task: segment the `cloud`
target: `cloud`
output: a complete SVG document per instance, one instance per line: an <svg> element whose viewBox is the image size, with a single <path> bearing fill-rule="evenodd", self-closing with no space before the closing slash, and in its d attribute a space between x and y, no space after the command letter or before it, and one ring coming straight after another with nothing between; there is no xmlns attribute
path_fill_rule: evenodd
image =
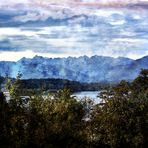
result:
<svg viewBox="0 0 148 148"><path fill-rule="evenodd" d="M102 22L100 18L103 18L103 21L107 21L104 19L111 16L110 24L112 25L116 25L124 23L124 14L122 13L127 13L128 10L132 14L136 14L134 19L132 20L137 20L141 18L143 16L147 17L147 11L138 10L138 9L134 10L130 9L132 4L139 5L143 3L147 1L132 1L132 3L129 3L129 1L118 1L119 4L122 3L128 3L127 7L125 7L129 10L123 9L117 9L113 7L110 7L110 9L105 9L105 7L100 7L100 9L93 7L95 8L90 8L84 5L84 7L78 7L74 5L80 3L82 4L86 2L77 0L77 1L72 0L69 2L73 2L73 8L70 4L65 6L64 4L69 4L68 1L55 1L55 5L53 5L51 0L50 1L46 0L41 1L37 0L39 1L34 1L24 2L24 6L13 7L9 7L9 6L0 8L0 26L3 27L7 27L38 26L45 26L75 24L95 25ZM100 2L96 1L96 7L98 3L102 4L103 3L110 5L110 3L116 3L117 1L115 0L111 0L107 1L101 0ZM96 21L94 22L90 22L93 17L96 17L92 21ZM39 3L43 3L45 5L36 5ZM29 5L29 2L33 4L35 5ZM60 5L56 4L60 2L61 3ZM13 2L11 1L10 5ZM92 2L88 2L86 3L90 3Z"/></svg>
<svg viewBox="0 0 148 148"><path fill-rule="evenodd" d="M18 8L19 7L24 5L28 7L38 7L38 6L46 8L50 5L68 6L83 7L93 7L104 8L108 8L115 7L113 8L129 7L130 5L130 8L140 8L147 9L148 5L148 0L115 0L20 0L10 0L4 1L6 0L1 0L0 5L2 7L7 7L11 8L13 6Z"/></svg>
<svg viewBox="0 0 148 148"><path fill-rule="evenodd" d="M29 55L33 55L37 54L49 57L56 57L77 56L86 55L91 56L97 54L97 55L112 56L116 57L123 56L133 58L138 58L147 54L148 50L146 47L148 46L147 39L148 39L147 32L147 26L141 22L142 23L137 25L136 23L134 27L131 26L131 22L129 23L126 19L126 17L123 17L125 22L122 25L121 23L114 25L116 24L109 25L113 18L107 17L105 19L106 24L108 22L107 27L105 24L88 27L84 27L80 25L64 26L57 26L43 27L29 28L25 27L21 28L0 28L0 33L2 37L0 38L1 42L0 49L1 53L12 51L19 53L20 59L23 52L30 51L34 53ZM139 26L144 29L140 32ZM141 27L144 25L146 28Z"/></svg>
<svg viewBox="0 0 148 148"><path fill-rule="evenodd" d="M144 7L147 1L133 1L109 0L95 0L91 1L71 0L51 0L46 1L44 0L40 1L30 0L31 1L24 0L20 5L20 1L16 0L14 4L12 0L8 2L4 3L4 0L2 0L0 5L0 59L5 56L7 60L17 60L23 56L32 57L37 54L49 57L59 57L88 55L89 56L96 55L115 56L113 57L122 56L134 58L138 58L148 54L148 42L147 44L148 36L148 15L147 11ZM143 8L141 9L129 9L133 7ZM12 55L16 52L17 56L10 57Z"/></svg>

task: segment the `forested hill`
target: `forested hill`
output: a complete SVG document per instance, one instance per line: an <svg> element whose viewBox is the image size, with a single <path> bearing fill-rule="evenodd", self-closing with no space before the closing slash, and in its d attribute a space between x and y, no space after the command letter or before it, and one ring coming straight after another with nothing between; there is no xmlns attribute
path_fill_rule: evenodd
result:
<svg viewBox="0 0 148 148"><path fill-rule="evenodd" d="M47 90L54 91L66 88L72 89L70 90L74 91L95 91L95 90L97 91L105 88L109 86L109 83L105 82L95 83L83 83L76 81L72 81L64 79L20 79L19 82L20 84L19 88L22 89L28 90L26 89L34 90L32 89L37 90ZM6 79L4 77L0 77L0 84L2 84L6 83ZM15 81L15 79L12 79L10 80Z"/></svg>

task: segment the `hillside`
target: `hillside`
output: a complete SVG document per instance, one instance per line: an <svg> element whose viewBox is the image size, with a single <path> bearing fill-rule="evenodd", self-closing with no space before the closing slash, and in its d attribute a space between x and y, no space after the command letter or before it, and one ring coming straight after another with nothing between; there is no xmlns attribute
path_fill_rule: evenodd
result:
<svg viewBox="0 0 148 148"><path fill-rule="evenodd" d="M35 57L31 59L27 58L23 58L16 62L5 62L1 61L0 64L0 75L3 76L9 75L11 77L16 77L16 76L18 72L22 73L23 77L23 79L31 79L36 78L34 79L47 78L53 78L66 79L74 81L85 82L117 82L124 79L125 80L133 80L138 74L142 68L148 69L148 56L146 56L140 59L134 60L128 58L124 58L122 57L116 58L100 56L91 56L93 57L82 56L77 58L73 57L63 58L46 58L39 56L35 56Z"/></svg>

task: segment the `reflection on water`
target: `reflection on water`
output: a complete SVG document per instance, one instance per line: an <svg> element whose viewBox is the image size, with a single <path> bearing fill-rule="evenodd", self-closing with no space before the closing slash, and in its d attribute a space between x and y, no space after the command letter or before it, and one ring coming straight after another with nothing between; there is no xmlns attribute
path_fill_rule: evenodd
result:
<svg viewBox="0 0 148 148"><path fill-rule="evenodd" d="M90 98L96 103L100 103L101 101L101 99L96 96L98 96L100 92L98 91L81 91L83 92L78 92L73 94L73 96L75 96L79 99L81 99L85 97Z"/></svg>

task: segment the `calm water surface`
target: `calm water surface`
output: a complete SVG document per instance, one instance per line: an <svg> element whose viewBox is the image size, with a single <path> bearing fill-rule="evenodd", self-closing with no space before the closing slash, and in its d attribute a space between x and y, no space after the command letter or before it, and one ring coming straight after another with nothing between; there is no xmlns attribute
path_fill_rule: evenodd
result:
<svg viewBox="0 0 148 148"><path fill-rule="evenodd" d="M81 91L83 92L78 92L73 94L74 97L75 95L78 99L82 99L86 97L91 99L96 103L100 103L101 101L101 99L96 96L98 96L100 92L98 91Z"/></svg>
<svg viewBox="0 0 148 148"><path fill-rule="evenodd" d="M80 91L82 92L77 92L72 95L72 96L76 96L77 99L80 100L86 97L86 98L90 98L92 100L96 103L100 103L101 101L102 100L98 97L97 96L99 95L100 91ZM5 95L7 100L11 99L10 98L10 94L8 92L4 92ZM29 96L22 96L26 98L27 97L28 99Z"/></svg>

